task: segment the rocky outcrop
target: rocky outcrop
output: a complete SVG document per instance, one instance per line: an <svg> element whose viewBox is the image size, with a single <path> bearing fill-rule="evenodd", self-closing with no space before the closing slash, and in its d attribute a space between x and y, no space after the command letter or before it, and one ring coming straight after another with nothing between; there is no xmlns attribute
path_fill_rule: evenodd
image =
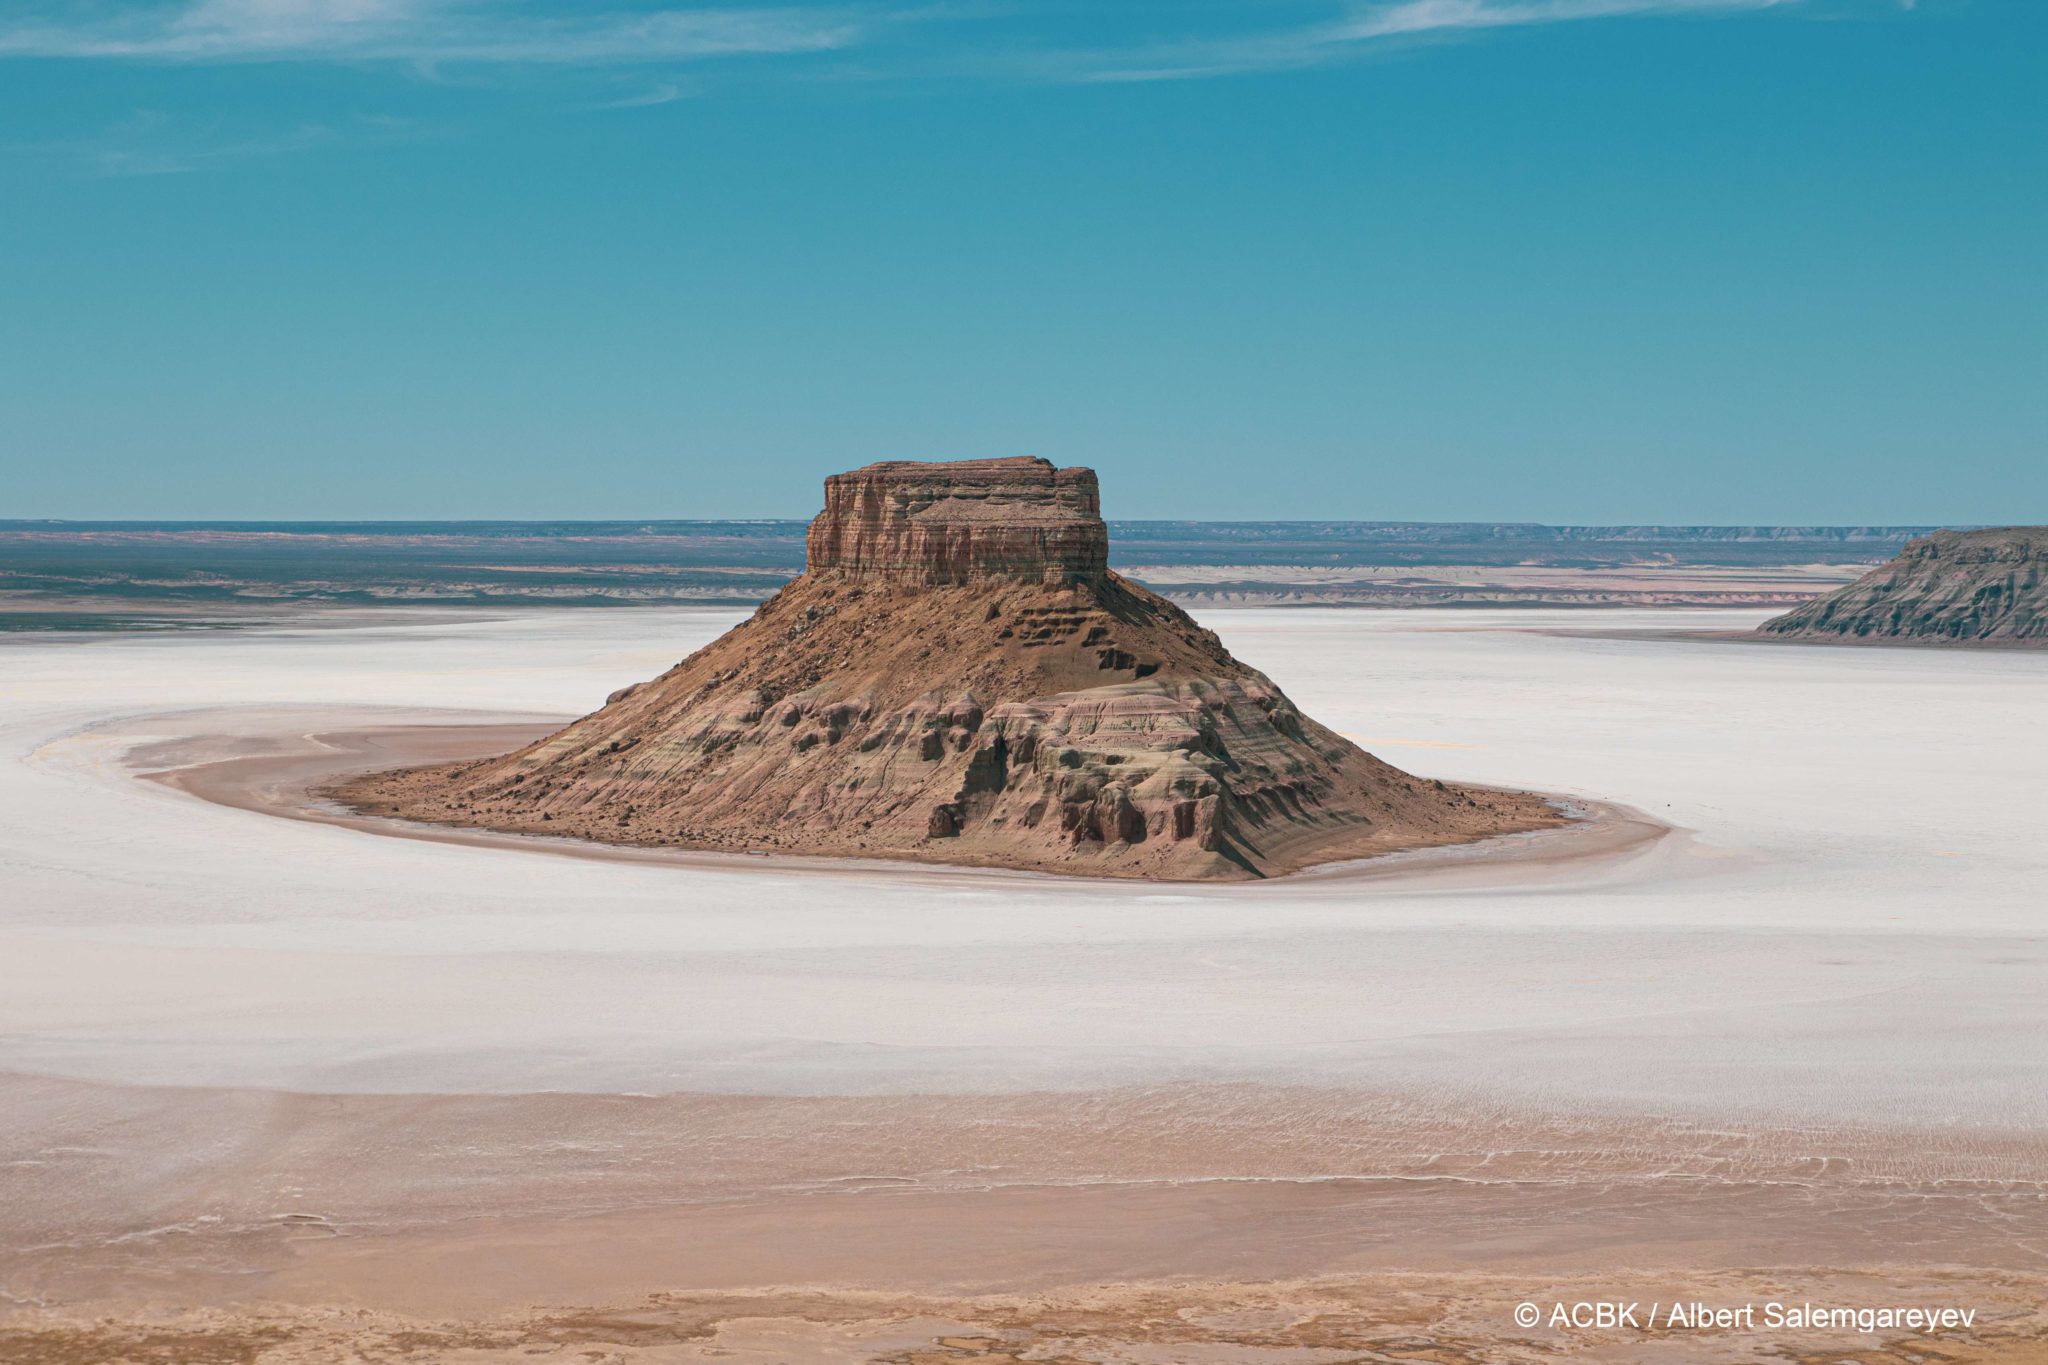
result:
<svg viewBox="0 0 2048 1365"><path fill-rule="evenodd" d="M1758 629L1764 634L1780 638L1826 640L1883 640L1988 644L2048 645L2048 527L2013 527L1968 531L1940 531L1909 543L1899 556L1854 583L1771 620Z"/></svg>
<svg viewBox="0 0 2048 1365"><path fill-rule="evenodd" d="M1554 824L1560 817L1538 797L1457 788L1395 770L1300 713L1281 691L1170 602L1108 571L1094 473L1033 459L882 465L828 479L825 510L809 528L807 572L732 631L656 679L616 691L601 710L524 749L495 759L367 776L336 793L359 810L407 818L649 845L900 858L1166 879L1264 877L1319 862Z"/></svg>
<svg viewBox="0 0 2048 1365"><path fill-rule="evenodd" d="M1107 570L1107 530L1100 514L1096 473L1086 468L1057 469L1042 459L999 459L947 463L885 462L825 480L825 511L811 523L806 539L807 571L838 573L908 585L960 585L991 576L1054 584L1100 582Z"/></svg>

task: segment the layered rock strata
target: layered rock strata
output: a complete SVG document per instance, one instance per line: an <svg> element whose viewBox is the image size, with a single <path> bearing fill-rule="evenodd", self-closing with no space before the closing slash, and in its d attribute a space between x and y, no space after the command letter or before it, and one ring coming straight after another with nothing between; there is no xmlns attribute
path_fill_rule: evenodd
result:
<svg viewBox="0 0 2048 1365"><path fill-rule="evenodd" d="M1782 638L2030 645L2048 645L2048 527L2010 527L1969 531L1940 531L1910 542L1899 556L1853 583L1764 623L1761 633Z"/></svg>
<svg viewBox="0 0 2048 1365"><path fill-rule="evenodd" d="M489 760L369 775L335 793L363 812L640 845L929 860L1103 875L1186 879L1267 877L1321 862L1548 826L1562 818L1539 797L1462 788L1401 773L1303 715L1276 686L1171 603L1109 571L1094 472L1019 458L939 464L883 463L827 480L825 509L808 531L808 571L733 630L656 679L616 691L601 710L522 750Z"/></svg>
<svg viewBox="0 0 2048 1365"><path fill-rule="evenodd" d="M1089 468L1058 469L1042 459L997 459L943 463L887 462L825 479L825 510L811 523L806 536L806 571L911 586L958 586L998 578L1056 586L1096 583L1107 573L1107 528L1100 514L1097 475Z"/></svg>

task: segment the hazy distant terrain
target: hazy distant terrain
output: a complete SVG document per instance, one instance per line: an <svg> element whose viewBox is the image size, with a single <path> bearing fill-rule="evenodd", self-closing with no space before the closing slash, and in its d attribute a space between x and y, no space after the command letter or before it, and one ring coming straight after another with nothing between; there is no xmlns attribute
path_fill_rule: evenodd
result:
<svg viewBox="0 0 2048 1365"><path fill-rule="evenodd" d="M0 615L41 628L127 616L135 623L244 615L286 604L528 604L743 603L764 598L802 569L805 521L487 522L75 522L0 520ZM1111 564L1177 599L1211 605L1793 605L1839 585L1892 556L1928 527L1558 527L1521 523L1111 521Z"/></svg>

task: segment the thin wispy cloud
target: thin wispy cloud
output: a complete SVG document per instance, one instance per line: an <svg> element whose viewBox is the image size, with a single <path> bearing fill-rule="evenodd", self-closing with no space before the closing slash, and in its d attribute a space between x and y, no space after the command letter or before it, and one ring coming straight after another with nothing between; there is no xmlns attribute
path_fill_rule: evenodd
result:
<svg viewBox="0 0 2048 1365"><path fill-rule="evenodd" d="M1176 80L1324 65L1341 61L1393 40L1572 22L1663 15L1749 12L1799 6L1805 0L1400 0L1396 3L1357 4L1338 19L1214 40L1169 41L1120 52L1065 54L1070 79L1093 82Z"/></svg>
<svg viewBox="0 0 2048 1365"><path fill-rule="evenodd" d="M604 109L632 109L656 107L677 102L688 97L689 93L677 82L661 82L645 90L606 101L597 107Z"/></svg>
<svg viewBox="0 0 2048 1365"><path fill-rule="evenodd" d="M435 136L434 130L409 119L381 114L360 114L279 123L273 126L240 127L160 109L138 109L94 131L43 141L0 144L0 155L61 164L93 178L117 178L171 176L213 169L233 163L283 157L338 147L414 142Z"/></svg>
<svg viewBox="0 0 2048 1365"><path fill-rule="evenodd" d="M81 148L85 168L93 175L107 177L157 176L185 174L234 161L299 153L334 144L338 137L336 130L324 124L307 124L255 137L227 138L204 141L189 139L178 145L154 145L142 130L132 126L119 129L100 145Z"/></svg>
<svg viewBox="0 0 2048 1365"><path fill-rule="evenodd" d="M1242 0L1238 4L1106 6L1095 11L999 0L826 0L794 5L690 4L653 0L318 0L44 0L40 9L0 21L0 58L106 59L190 64L271 61L403 62L419 66L669 65L721 58L858 54L868 75L945 78L967 72L1051 81L1163 80L1323 65L1404 39L1594 20L1798 8L1810 0L1350 0ZM1073 34L1092 30L1104 36L1076 43Z"/></svg>
<svg viewBox="0 0 2048 1365"><path fill-rule="evenodd" d="M32 18L0 23L0 56L193 62L332 60L518 64L653 63L730 56L822 52L849 46L888 14L857 9L690 7L606 11L583 5L544 6L483 0L188 0L175 4L57 7Z"/></svg>
<svg viewBox="0 0 2048 1365"><path fill-rule="evenodd" d="M935 82L1057 85L1188 80L1328 66L1414 43L1538 26L1857 5L1911 8L1912 0L1208 0L1125 0L1088 9L1056 0L801 0L797 3L654 0L0 0L0 63L40 59L197 68L269 63L384 64L455 87L535 97L583 110L641 110L707 96L737 81ZM166 121L147 114L89 133L0 147L5 155L64 153L96 175L160 175L387 138L373 121L313 101L286 123L230 111ZM450 127L445 107L429 115Z"/></svg>

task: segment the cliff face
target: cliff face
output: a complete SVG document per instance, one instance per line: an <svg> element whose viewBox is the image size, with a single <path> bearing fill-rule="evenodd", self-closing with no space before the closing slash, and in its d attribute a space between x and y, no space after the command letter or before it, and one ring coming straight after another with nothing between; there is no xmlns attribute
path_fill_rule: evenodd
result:
<svg viewBox="0 0 2048 1365"><path fill-rule="evenodd" d="M415 819L651 845L930 860L1167 879L1267 876L1317 862L1554 824L1558 816L1538 797L1462 790L1401 773L1317 724L1177 607L1108 571L1094 473L1029 459L882 465L828 479L825 510L809 528L807 572L732 631L656 679L616 692L602 709L522 751L480 762L371 775L337 793L360 810Z"/></svg>
<svg viewBox="0 0 2048 1365"><path fill-rule="evenodd" d="M1940 641L1967 643L2048 645L2048 527L2018 527L1971 531L1941 531L1911 542L1898 557L1848 586L1764 623L1760 632L1786 638Z"/></svg>
<svg viewBox="0 0 2048 1365"><path fill-rule="evenodd" d="M910 585L963 585L988 576L1057 585L1100 581L1107 569L1107 529L1101 517L1095 471L1083 468L1057 469L1043 460L999 459L935 464L890 461L826 479L824 512L811 523L806 539L807 570Z"/></svg>

